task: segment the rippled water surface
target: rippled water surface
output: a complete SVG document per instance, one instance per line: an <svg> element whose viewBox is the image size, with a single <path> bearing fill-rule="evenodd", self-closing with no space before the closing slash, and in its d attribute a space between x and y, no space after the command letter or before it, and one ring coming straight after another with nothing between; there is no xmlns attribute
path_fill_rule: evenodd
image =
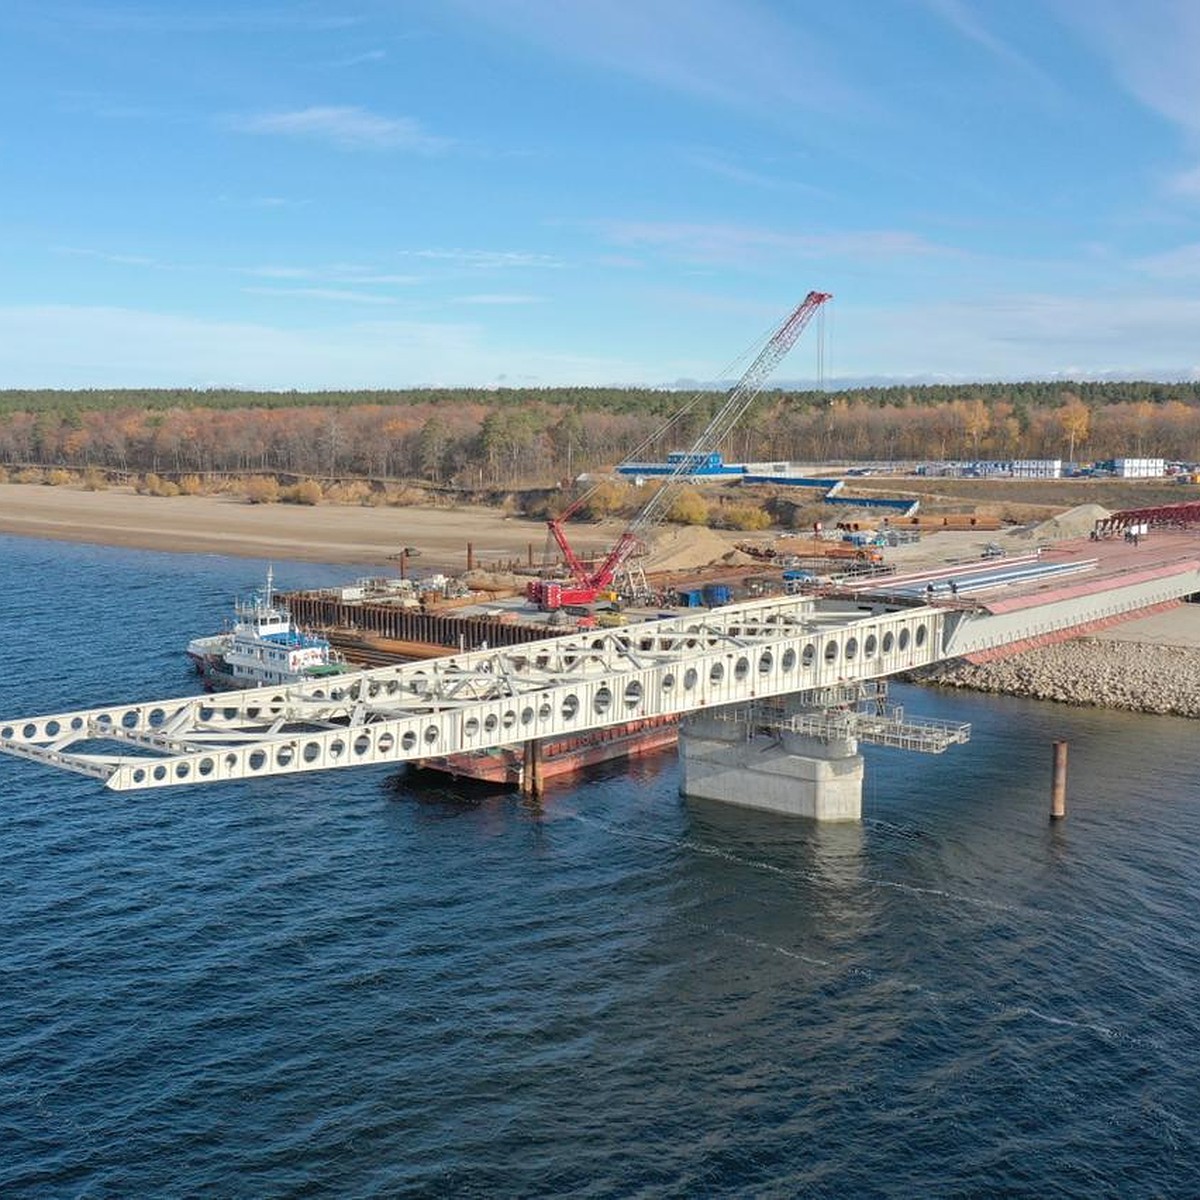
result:
<svg viewBox="0 0 1200 1200"><path fill-rule="evenodd" d="M514 797L411 784L401 772L370 768L240 784L112 794L86 779L0 758L0 1196L894 1196L963 1195L1193 1196L1200 1193L1200 960L1194 928L1200 906L1200 759L1194 723L894 688L911 711L973 721L974 741L939 758L869 752L863 825L825 828L680 798L671 754L558 787L538 809ZM261 581L261 563L0 539L0 716L194 691L181 651L189 637L221 627L233 596ZM1052 739L1071 741L1070 818L1054 828L1046 820ZM346 581L345 569L276 564L282 587Z"/></svg>

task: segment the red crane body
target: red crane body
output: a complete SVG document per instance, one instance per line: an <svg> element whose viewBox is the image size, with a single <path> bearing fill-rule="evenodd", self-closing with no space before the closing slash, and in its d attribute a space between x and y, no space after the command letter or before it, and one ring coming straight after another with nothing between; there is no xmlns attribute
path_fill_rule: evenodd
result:
<svg viewBox="0 0 1200 1200"><path fill-rule="evenodd" d="M579 557L567 539L564 526L575 506L559 517L548 520L549 530L561 553L570 578L562 580L539 579L528 584L527 598L545 612L565 606L590 604L613 583L620 571L641 545L640 534L661 519L680 485L691 479L706 456L717 449L761 391L773 370L789 351L820 306L833 297L813 290L773 333L688 453L682 456L659 489L624 530L599 566L591 570Z"/></svg>

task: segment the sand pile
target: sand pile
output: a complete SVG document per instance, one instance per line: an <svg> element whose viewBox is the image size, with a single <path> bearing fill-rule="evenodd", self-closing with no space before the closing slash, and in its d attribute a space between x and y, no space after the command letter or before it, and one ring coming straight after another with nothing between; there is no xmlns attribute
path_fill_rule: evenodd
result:
<svg viewBox="0 0 1200 1200"><path fill-rule="evenodd" d="M1098 504L1083 504L1068 510L1031 528L1026 532L1025 537L1042 540L1056 540L1070 538L1087 537L1092 531L1097 521L1106 518L1110 515L1109 511Z"/></svg>
<svg viewBox="0 0 1200 1200"><path fill-rule="evenodd" d="M733 549L716 533L705 527L689 526L661 529L647 538L648 554L643 564L646 570L659 571L691 570L714 564L731 565L750 565L755 561L740 551Z"/></svg>
<svg viewBox="0 0 1200 1200"><path fill-rule="evenodd" d="M507 572L492 572L479 569L473 569L462 576L463 582L473 591L494 593L522 591L525 582L517 576Z"/></svg>

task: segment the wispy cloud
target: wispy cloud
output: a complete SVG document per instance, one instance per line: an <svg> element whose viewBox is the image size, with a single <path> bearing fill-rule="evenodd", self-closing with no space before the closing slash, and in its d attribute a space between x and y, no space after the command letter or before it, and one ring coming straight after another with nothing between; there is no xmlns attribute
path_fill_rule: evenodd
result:
<svg viewBox="0 0 1200 1200"><path fill-rule="evenodd" d="M1200 321L1200 300L1125 292L1116 304L1112 297L1043 293L1010 294L951 304L926 304L859 310L853 328L845 321L840 325L841 343L838 360L843 370L856 374L919 375L963 379L1097 378L1195 378L1198 373L1194 331Z"/></svg>
<svg viewBox="0 0 1200 1200"><path fill-rule="evenodd" d="M291 12L280 6L265 7L232 5L222 12L215 3L190 11L169 11L162 5L145 3L104 5L75 9L71 19L84 29L149 34L197 34L305 32L324 33L360 25L363 18L353 15L330 15L294 8Z"/></svg>
<svg viewBox="0 0 1200 1200"><path fill-rule="evenodd" d="M392 312L332 318L289 330L278 322L201 319L158 311L61 305L0 307L0 371L12 387L194 386L217 385L277 388L482 385L506 377L539 385L665 383L663 360L637 362L544 344L515 345L511 336L491 338L481 322L422 322L392 319ZM1200 378L1194 332L1200 325L1200 301L1126 295L1118 305L1106 297L1030 295L966 304L927 304L853 309L854 321L839 324L838 358L839 376L876 376L881 383L903 379Z"/></svg>
<svg viewBox="0 0 1200 1200"><path fill-rule="evenodd" d="M493 306L522 305L542 303L543 299L537 296L522 294L491 293L461 296L454 299L453 303L468 305Z"/></svg>
<svg viewBox="0 0 1200 1200"><path fill-rule="evenodd" d="M58 255L70 257L85 258L116 265L129 265L143 267L159 267L164 265L151 257L139 255L112 253L93 249L67 246L57 246L52 248L52 252Z"/></svg>
<svg viewBox="0 0 1200 1200"><path fill-rule="evenodd" d="M742 226L612 221L599 223L599 228L609 241L619 246L655 248L688 260L701 263L727 263L768 256L775 258L786 255L802 258L838 257L876 260L882 258L925 256L949 253L918 234L902 231L848 231L819 234L795 234Z"/></svg>
<svg viewBox="0 0 1200 1200"><path fill-rule="evenodd" d="M1096 365L1097 369L1116 369L1121 355L1146 359L1150 354L1159 357L1163 349L1189 344L1188 330L1194 330L1200 320L1200 299L1181 299L1160 295L1123 296L1119 305L1108 298L1034 294L1013 297L1005 304L980 304L978 312L996 317L996 338L1053 347L1057 354L1071 354Z"/></svg>
<svg viewBox="0 0 1200 1200"><path fill-rule="evenodd" d="M1174 248L1168 251L1142 258L1135 263L1135 267L1152 276L1165 279L1200 279L1200 243L1193 243Z"/></svg>
<svg viewBox="0 0 1200 1200"><path fill-rule="evenodd" d="M263 279L320 281L364 286L371 285L387 286L393 285L407 286L421 282L420 276L379 272L371 268L349 265L339 265L327 267L302 267L269 264L250 267L237 268L240 273Z"/></svg>
<svg viewBox="0 0 1200 1200"><path fill-rule="evenodd" d="M1200 165L1176 174L1167 181L1168 190L1174 194L1190 198L1200 199Z"/></svg>
<svg viewBox="0 0 1200 1200"><path fill-rule="evenodd" d="M245 287L239 290L247 294L317 300L329 302L347 302L357 304L390 305L397 303L395 297L372 292L362 292L345 289L310 287L306 288L263 287Z"/></svg>
<svg viewBox="0 0 1200 1200"><path fill-rule="evenodd" d="M807 32L805 22L789 19L766 5L737 0L641 0L637 3L612 4L610 0L521 0L517 3L498 3L494 0L454 0L476 19L502 28L507 36L523 38L563 57L636 78L661 89L687 94L730 107L778 112L780 108L842 113L862 106L861 90L832 69L830 51Z"/></svg>
<svg viewBox="0 0 1200 1200"><path fill-rule="evenodd" d="M376 388L384 386L483 386L505 378L540 385L563 383L631 384L655 379L655 370L644 363L538 346L515 346L510 336L493 342L476 322L416 322L375 315L291 330L266 322L209 320L133 309L73 306L0 306L0 373L14 387L239 386L261 388Z"/></svg>
<svg viewBox="0 0 1200 1200"><path fill-rule="evenodd" d="M353 272L339 275L334 274L333 278L349 283L364 285L397 286L407 286L422 283L422 277L415 275L364 272Z"/></svg>
<svg viewBox="0 0 1200 1200"><path fill-rule="evenodd" d="M306 207L311 201L304 199L296 199L279 196L254 196L243 198L234 197L227 195L219 195L216 199L217 203L228 208L257 209L267 210Z"/></svg>
<svg viewBox="0 0 1200 1200"><path fill-rule="evenodd" d="M381 49L374 49L331 61L327 65L328 69L337 70L346 69L370 63L383 62L387 57L387 52Z"/></svg>
<svg viewBox="0 0 1200 1200"><path fill-rule="evenodd" d="M256 277L274 279L310 279L315 276L311 269L305 268L267 265L238 269L243 273Z"/></svg>
<svg viewBox="0 0 1200 1200"><path fill-rule="evenodd" d="M340 264L309 266L278 264L261 264L241 266L167 262L144 255L110 252L88 248L60 246L51 248L53 254L120 266L131 266L162 271L205 272L284 282L304 282L322 285L347 285L351 287L408 287L422 282L422 276L382 271L374 267L355 264ZM308 290L309 294L330 298L352 299L356 293L328 287L315 287ZM287 294L302 294L302 289L295 289ZM370 293L360 293L365 300Z"/></svg>
<svg viewBox="0 0 1200 1200"><path fill-rule="evenodd" d="M1200 54L1200 6L1190 0L1140 0L1136 5L1123 0L1054 0L1054 11L1086 41L1091 43L1108 59L1120 83L1145 106L1194 135L1200 133L1200 74L1195 67Z"/></svg>
<svg viewBox="0 0 1200 1200"><path fill-rule="evenodd" d="M488 270L515 268L560 268L565 264L555 256L531 252L452 249L423 249L398 251L399 256L437 262L445 262L460 266Z"/></svg>
<svg viewBox="0 0 1200 1200"><path fill-rule="evenodd" d="M1060 100L1064 97L1063 88L1046 71L988 28L977 12L962 0L923 0L926 6L963 37L981 48L1004 66L1015 69L1029 81L1034 81L1048 95Z"/></svg>
<svg viewBox="0 0 1200 1200"><path fill-rule="evenodd" d="M694 150L683 152L682 159L688 165L712 175L740 184L760 189L803 192L809 194L827 194L824 190L804 181L778 174L773 174L747 167L710 151Z"/></svg>
<svg viewBox="0 0 1200 1200"><path fill-rule="evenodd" d="M256 135L279 136L322 141L342 149L401 150L429 153L444 150L452 144L450 140L427 134L419 122L412 118L382 116L360 107L348 106L315 106L295 111L241 116L229 119L229 126L239 132Z"/></svg>

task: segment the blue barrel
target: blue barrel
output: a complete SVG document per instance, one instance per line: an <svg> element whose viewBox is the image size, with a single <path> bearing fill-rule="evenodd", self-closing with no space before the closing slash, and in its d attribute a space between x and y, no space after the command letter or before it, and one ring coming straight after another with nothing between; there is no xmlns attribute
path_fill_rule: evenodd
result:
<svg viewBox="0 0 1200 1200"><path fill-rule="evenodd" d="M732 589L727 585L714 583L705 585L703 589L705 604L709 607L716 607L730 603L732 599Z"/></svg>

